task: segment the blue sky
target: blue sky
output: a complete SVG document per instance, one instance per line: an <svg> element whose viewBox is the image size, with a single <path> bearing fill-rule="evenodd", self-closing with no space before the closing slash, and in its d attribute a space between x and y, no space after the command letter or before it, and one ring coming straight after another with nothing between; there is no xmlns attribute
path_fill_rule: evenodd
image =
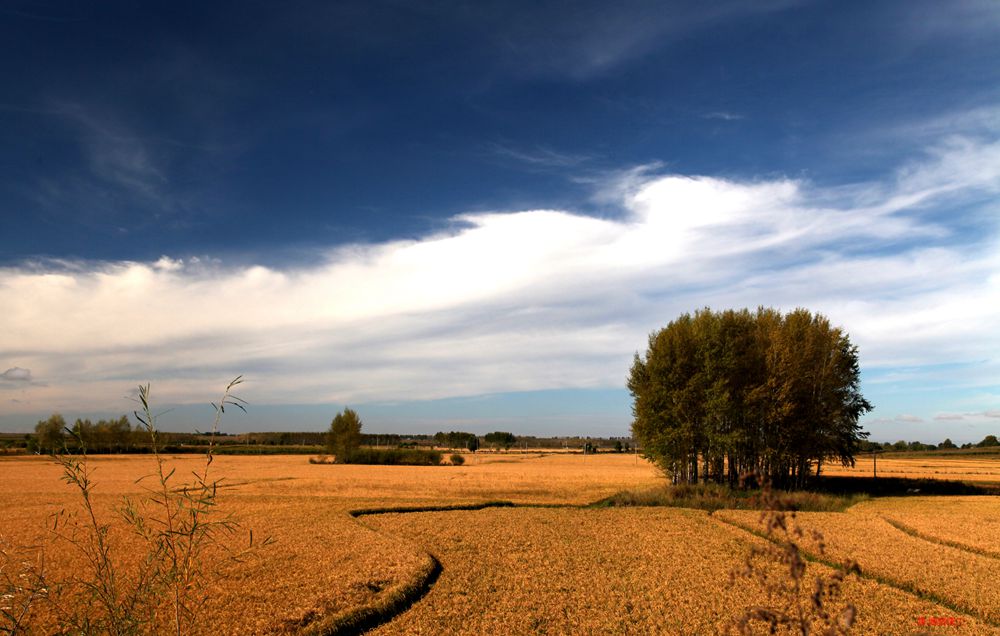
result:
<svg viewBox="0 0 1000 636"><path fill-rule="evenodd" d="M511 430L517 433L625 435L631 418L624 382L631 357L651 332L686 310L766 305L822 311L860 346L865 394L877 407L864 421L874 440L975 441L1000 431L1000 13L992 2L691 2L583 3L220 2L5 2L0 13L0 308L0 430L25 430L53 410L70 416L127 412L133 386L149 380L159 404L205 404L236 373L247 376L242 395L258 408L226 423L233 430L323 429L340 404L356 406L372 431ZM201 426L197 409L185 406L161 423L180 430Z"/></svg>

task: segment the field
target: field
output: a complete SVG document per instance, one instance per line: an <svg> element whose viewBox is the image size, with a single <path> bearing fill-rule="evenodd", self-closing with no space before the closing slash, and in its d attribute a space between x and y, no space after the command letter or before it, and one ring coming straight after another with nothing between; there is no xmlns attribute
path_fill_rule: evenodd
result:
<svg viewBox="0 0 1000 636"><path fill-rule="evenodd" d="M223 479L219 493L220 514L231 513L258 537L269 536L275 540L242 563L226 563L212 578L198 622L199 632L216 634L333 633L342 627L372 626L377 634L444 633L723 633L742 609L769 601L756 583L728 577L752 547L763 545L757 512L653 507L591 508L585 505L623 490L656 488L663 479L651 465L630 455L479 454L462 466L418 467L312 465L302 456L219 456L211 468ZM1000 596L994 583L1000 575L1000 497L931 497L871 498L842 512L797 513L798 524L823 531L826 551L812 550L807 576L833 572L827 565L849 555L861 563L862 577L849 577L843 595L858 606L857 633L907 634L926 629L942 633L1000 634ZM0 458L0 499L4 512L0 535L6 546L46 546L46 567L55 579L85 568L80 556L46 531L46 521L56 510L79 510L78 499L49 459ZM142 494L135 481L154 467L149 456L93 457L96 503L102 518L110 520L123 494ZM945 475L998 475L1000 463L995 459L879 459L879 471ZM199 457L179 456L170 460L182 476L200 464ZM488 502L513 502L518 507L436 510L474 506ZM121 530L110 533L117 545L129 546L131 535Z"/></svg>
<svg viewBox="0 0 1000 636"><path fill-rule="evenodd" d="M901 454L898 458L894 453L889 455L879 455L875 461L874 471L881 477L924 478L973 482L1000 482L1000 454L983 454L979 456L972 454L961 455L954 453ZM873 461L871 455L862 455L857 458L855 467L842 467L838 465L824 466L822 473L832 475L842 475L871 477L873 473Z"/></svg>

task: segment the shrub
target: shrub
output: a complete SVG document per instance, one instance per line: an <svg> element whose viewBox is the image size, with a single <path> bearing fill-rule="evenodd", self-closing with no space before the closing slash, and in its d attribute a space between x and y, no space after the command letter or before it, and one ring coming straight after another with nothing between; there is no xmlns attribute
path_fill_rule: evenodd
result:
<svg viewBox="0 0 1000 636"><path fill-rule="evenodd" d="M343 462L337 463L376 465L440 465L442 460L442 453L438 451L410 449L385 449L359 448L346 457Z"/></svg>
<svg viewBox="0 0 1000 636"><path fill-rule="evenodd" d="M450 461L452 465L459 466L465 464L465 458L461 455L456 453L450 456Z"/></svg>

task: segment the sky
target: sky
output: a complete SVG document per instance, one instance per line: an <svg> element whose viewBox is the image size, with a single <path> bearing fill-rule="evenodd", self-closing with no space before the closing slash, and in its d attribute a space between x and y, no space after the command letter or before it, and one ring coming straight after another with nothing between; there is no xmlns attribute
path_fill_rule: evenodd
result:
<svg viewBox="0 0 1000 636"><path fill-rule="evenodd" d="M975 441L1000 432L1000 7L996 2L507 2L69 2L12 0L0 7L0 431L26 431L53 411L70 418L131 413L137 385L149 383L165 430L204 430L221 389L237 374L250 412L226 418L223 431L322 430L344 404L357 409L369 432L506 431L537 435L628 436L632 404L624 384L633 355L645 350L649 334L697 308L802 307L824 314L859 346L863 393L876 408L861 421L873 440Z"/></svg>

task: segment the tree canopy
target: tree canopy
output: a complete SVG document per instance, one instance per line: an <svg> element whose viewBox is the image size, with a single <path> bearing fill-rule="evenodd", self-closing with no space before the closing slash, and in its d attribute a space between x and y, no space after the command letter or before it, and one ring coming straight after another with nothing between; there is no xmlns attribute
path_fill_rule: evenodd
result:
<svg viewBox="0 0 1000 636"><path fill-rule="evenodd" d="M40 420L35 427L35 431L37 438L40 451L53 454L59 452L63 447L65 443L65 434L66 424L65 420L61 414L55 413L50 416L47 420Z"/></svg>
<svg viewBox="0 0 1000 636"><path fill-rule="evenodd" d="M852 465L861 441L866 437L857 420L873 407L860 393L860 374L857 349L839 328L833 328L825 317L801 308L783 315L774 309L760 308L755 313L748 310L714 312L708 309L683 315L649 336L649 346L644 358L636 353L627 384L633 399L633 433L645 450L676 482L697 482L700 474L704 479L735 484L741 474L753 472L782 486L801 486L815 463L817 471L824 460L831 459Z"/></svg>
<svg viewBox="0 0 1000 636"><path fill-rule="evenodd" d="M449 448L467 448L477 436L473 433L457 431L451 431L447 433L440 431L435 434L433 438L436 444L440 446L445 446Z"/></svg>
<svg viewBox="0 0 1000 636"><path fill-rule="evenodd" d="M336 414L332 421L327 435L326 444L328 452L333 455L338 463L347 463L351 454L359 448L362 440L361 431L362 423L357 413L350 408L346 408L340 413Z"/></svg>
<svg viewBox="0 0 1000 636"><path fill-rule="evenodd" d="M501 446L508 449L516 443L516 438L511 432L496 431L486 434L484 437L485 442L499 448Z"/></svg>
<svg viewBox="0 0 1000 636"><path fill-rule="evenodd" d="M89 419L77 419L71 430L76 438L91 452L120 452L128 449L131 443L132 433L130 422L127 416L123 415L119 418L110 420L100 420L95 424Z"/></svg>

